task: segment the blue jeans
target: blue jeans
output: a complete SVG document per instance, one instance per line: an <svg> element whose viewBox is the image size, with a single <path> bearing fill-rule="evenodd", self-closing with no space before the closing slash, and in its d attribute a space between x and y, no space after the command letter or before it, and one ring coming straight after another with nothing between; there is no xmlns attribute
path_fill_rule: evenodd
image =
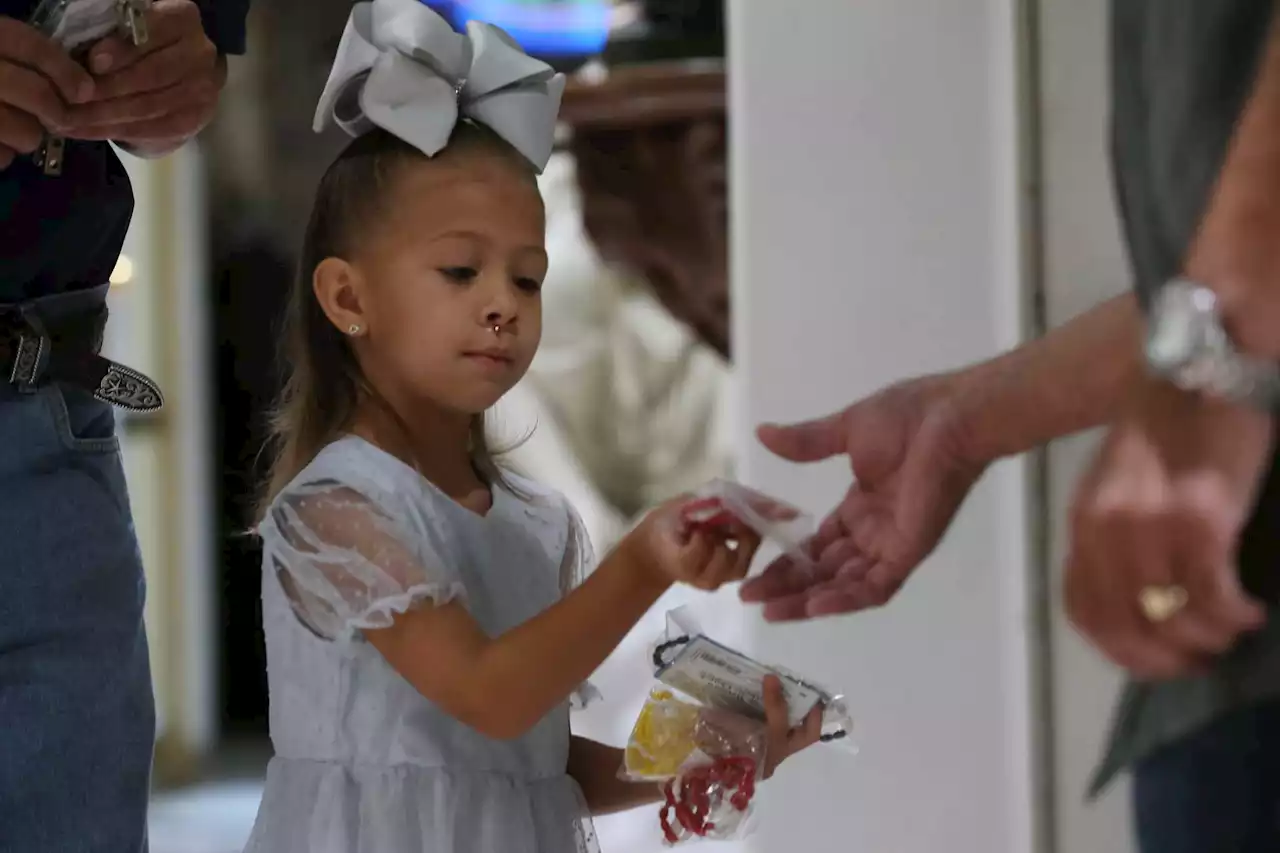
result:
<svg viewBox="0 0 1280 853"><path fill-rule="evenodd" d="M142 853L146 848L146 818L155 730L155 713L143 619L144 581L111 409L80 390L49 385L26 395L0 380L0 853ZM32 306L46 320L102 302L103 288L38 301Z"/></svg>
<svg viewBox="0 0 1280 853"><path fill-rule="evenodd" d="M1280 850L1280 701L1241 710L1155 754L1135 767L1134 805L1140 853L1275 853Z"/></svg>

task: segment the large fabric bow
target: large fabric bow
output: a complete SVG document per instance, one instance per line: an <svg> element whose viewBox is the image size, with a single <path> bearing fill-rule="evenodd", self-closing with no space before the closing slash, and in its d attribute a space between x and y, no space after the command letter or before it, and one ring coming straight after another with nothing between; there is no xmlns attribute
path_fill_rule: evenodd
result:
<svg viewBox="0 0 1280 853"><path fill-rule="evenodd" d="M515 148L541 173L552 151L556 118L565 84L564 76L526 54L502 29L472 20L465 35L455 32L443 18L417 0L369 0L353 7L315 117L314 130L320 133L333 122L355 137L379 126L432 157L445 147L458 120L464 116L489 127Z"/></svg>

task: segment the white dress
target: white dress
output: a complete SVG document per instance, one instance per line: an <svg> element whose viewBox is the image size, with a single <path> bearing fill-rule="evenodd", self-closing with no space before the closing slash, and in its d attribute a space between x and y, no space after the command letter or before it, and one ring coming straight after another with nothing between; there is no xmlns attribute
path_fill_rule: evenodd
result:
<svg viewBox="0 0 1280 853"><path fill-rule="evenodd" d="M270 730L275 751L255 827L246 850L255 853L586 853L597 848L581 790L566 772L569 743L569 699L521 738L506 742L490 739L449 716L410 686L363 638L360 629L387 626L393 615L425 601L461 600L486 633L496 638L554 604L586 567L591 552L575 513L559 494L516 476L510 480L518 495L495 486L492 510L483 517L457 504L402 462L361 439L348 436L328 446L276 499L260 529L264 545L263 600L270 689ZM575 698L586 701L587 686Z"/></svg>

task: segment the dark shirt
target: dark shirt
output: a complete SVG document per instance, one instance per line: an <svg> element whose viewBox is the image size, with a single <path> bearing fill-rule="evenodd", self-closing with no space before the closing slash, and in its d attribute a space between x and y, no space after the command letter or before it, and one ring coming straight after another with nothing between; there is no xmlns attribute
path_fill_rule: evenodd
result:
<svg viewBox="0 0 1280 853"><path fill-rule="evenodd" d="M1164 282L1179 274L1223 164L1235 128L1253 88L1277 6L1276 0L1112 0L1113 158L1117 197L1139 298L1145 305ZM1280 462L1274 459L1251 520L1243 534L1237 559L1245 587L1269 605L1270 619L1261 633L1245 639L1203 676L1153 684L1129 684L1121 698L1109 750L1093 786L1096 792L1122 768L1200 729L1243 705L1280 698L1280 537L1274 530L1280 519Z"/></svg>
<svg viewBox="0 0 1280 853"><path fill-rule="evenodd" d="M27 158L19 158L0 174L0 305L100 284L109 278L126 236L135 203L128 176L115 151L108 143L70 141L66 145L62 175L47 176ZM245 23L250 0L199 0L205 30L221 52L231 55L245 51ZM27 20L36 5L36 0L0 0L0 15Z"/></svg>

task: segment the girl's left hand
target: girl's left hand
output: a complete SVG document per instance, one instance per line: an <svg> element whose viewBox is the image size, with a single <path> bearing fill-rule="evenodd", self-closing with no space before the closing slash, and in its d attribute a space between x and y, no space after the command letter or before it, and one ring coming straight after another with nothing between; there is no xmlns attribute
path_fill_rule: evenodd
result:
<svg viewBox="0 0 1280 853"><path fill-rule="evenodd" d="M767 741L763 779L769 779L781 763L793 755L819 742L822 728L823 709L821 705L815 706L797 727L791 728L789 721L789 713L781 679L775 675L769 675L764 682L764 700L766 713Z"/></svg>

